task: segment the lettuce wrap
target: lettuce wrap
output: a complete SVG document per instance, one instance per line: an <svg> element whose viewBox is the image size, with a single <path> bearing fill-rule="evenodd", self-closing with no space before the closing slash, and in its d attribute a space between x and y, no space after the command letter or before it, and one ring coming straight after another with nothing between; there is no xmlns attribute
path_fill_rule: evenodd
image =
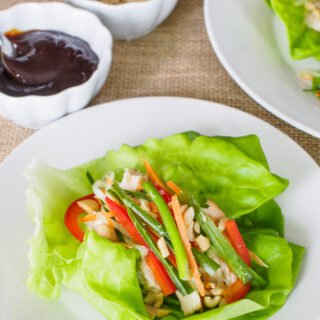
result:
<svg viewBox="0 0 320 320"><path fill-rule="evenodd" d="M29 255L30 269L27 283L30 290L42 297L53 299L59 297L61 285L79 293L108 319L115 320L148 319L142 293L136 273L137 263L140 257L139 250L129 249L100 237L93 231L86 232L83 244L71 235L64 223L64 215L70 203L83 196L92 193L91 185L86 177L88 171L96 180L112 170L120 180L124 169L128 167L143 170L141 158L146 157L165 181L173 180L184 190L200 199L209 198L215 201L231 219L235 217L248 248L269 265L268 269L253 264L253 269L267 280L267 286L262 289L251 289L246 298L234 303L190 316L188 319L200 320L211 319L266 319L282 307L296 280L304 251L302 247L289 243L283 238L284 226L283 216L279 207L273 199L287 188L288 181L270 172L267 161L257 137L253 135L235 138L231 137L207 137L194 132L187 132L168 137L161 140L149 139L142 145L135 147L124 145L117 151L110 151L103 157L77 167L66 170L58 170L41 161L34 161L24 172L30 183L26 192L27 202L27 210L35 225L34 235L30 242L30 251ZM172 310L171 314L163 319L170 320L183 318L181 312L168 304L166 308Z"/></svg>
<svg viewBox="0 0 320 320"><path fill-rule="evenodd" d="M305 1L289 0L266 0L267 4L272 8L282 21L286 27L291 57L294 59L303 59L309 57L320 58L320 39L319 32L307 26L305 22L306 12L304 5Z"/></svg>

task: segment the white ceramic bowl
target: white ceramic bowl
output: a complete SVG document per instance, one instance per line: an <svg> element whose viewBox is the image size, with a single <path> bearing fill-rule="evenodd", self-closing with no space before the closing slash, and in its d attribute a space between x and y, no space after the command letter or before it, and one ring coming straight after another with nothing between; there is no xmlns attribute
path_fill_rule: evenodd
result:
<svg viewBox="0 0 320 320"><path fill-rule="evenodd" d="M132 2L122 4L114 5L107 4L103 2L94 0L65 0L65 2L72 4L76 6L90 11L96 14L112 33L115 39L122 40L129 40L143 36L151 32L167 18L177 4L178 0L151 0Z"/></svg>
<svg viewBox="0 0 320 320"><path fill-rule="evenodd" d="M0 116L12 120L18 124L28 128L37 129L58 118L67 113L73 112L85 107L94 96L99 92L105 81L110 68L112 57L112 38L111 34L95 15L84 10L78 9L63 3L51 2L46 3L25 3L14 6L6 10L0 12L0 31L3 32L15 28L22 31L37 29L54 30L61 31L80 38L88 42L93 51L99 56L99 63L97 69L88 81L78 86L72 87L53 95L43 96L39 96L33 95L21 97L13 97L0 92Z"/></svg>

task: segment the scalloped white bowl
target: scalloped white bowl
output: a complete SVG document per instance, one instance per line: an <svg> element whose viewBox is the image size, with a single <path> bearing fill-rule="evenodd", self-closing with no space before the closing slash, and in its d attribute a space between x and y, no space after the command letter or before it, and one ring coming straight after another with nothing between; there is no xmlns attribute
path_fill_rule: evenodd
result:
<svg viewBox="0 0 320 320"><path fill-rule="evenodd" d="M96 14L111 32L115 39L122 40L129 40L143 36L151 32L167 18L176 6L178 0L149 0L138 2L133 2L115 5L108 4L94 0L63 0L66 2L76 6L90 11Z"/></svg>
<svg viewBox="0 0 320 320"><path fill-rule="evenodd" d="M82 39L88 42L91 48L99 56L99 63L97 68L88 81L80 85L69 88L53 95L43 96L39 96L33 95L21 97L13 97L0 92L0 116L11 120L20 125L28 128L37 129L64 115L78 110L86 106L90 101L101 89L107 77L111 65L112 55L112 36L108 29L102 24L96 16L89 12L68 5L63 3L53 2L46 3L25 3L14 6L6 10L0 11L0 31L4 32L14 28L23 31L35 29L55 30L64 32Z"/></svg>

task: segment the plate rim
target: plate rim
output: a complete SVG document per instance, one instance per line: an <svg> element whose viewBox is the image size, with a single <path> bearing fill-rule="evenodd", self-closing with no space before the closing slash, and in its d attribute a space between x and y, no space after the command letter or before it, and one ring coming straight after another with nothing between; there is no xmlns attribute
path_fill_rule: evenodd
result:
<svg viewBox="0 0 320 320"><path fill-rule="evenodd" d="M274 107L264 99L257 94L255 92L252 88L243 81L241 77L232 67L224 56L218 44L214 35L214 31L209 27L210 23L209 7L212 0L204 0L204 4L203 8L205 25L206 31L211 45L220 62L231 77L240 87L246 93L255 101L262 107L280 119L300 130L313 136L320 139L320 129L319 131L308 126L294 119L283 112Z"/></svg>
<svg viewBox="0 0 320 320"><path fill-rule="evenodd" d="M59 123L63 121L68 121L68 119L72 118L81 114L89 112L94 112L91 110L98 108L110 107L115 103L122 103L126 101L139 100L167 99L171 100L189 100L191 101L212 104L222 108L226 108L230 110L235 111L258 120L271 127L279 133L283 135L291 141L297 147L307 155L309 159L320 169L320 166L306 150L301 146L292 138L284 132L278 128L263 119L252 114L237 108L221 103L204 99L195 98L179 96L143 96L141 97L133 97L114 100L100 103L68 114L52 122L38 130L26 138L11 151L0 164L0 171L5 164L9 161L20 148L23 148L23 145L33 139L39 135L41 135L43 131L50 130Z"/></svg>

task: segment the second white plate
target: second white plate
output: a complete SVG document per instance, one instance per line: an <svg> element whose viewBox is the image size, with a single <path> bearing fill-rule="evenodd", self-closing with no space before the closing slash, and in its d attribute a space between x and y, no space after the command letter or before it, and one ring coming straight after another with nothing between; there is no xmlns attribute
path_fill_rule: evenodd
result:
<svg viewBox="0 0 320 320"><path fill-rule="evenodd" d="M320 138L320 101L313 95L302 91L298 83L298 79L295 68L296 64L288 55L288 46L283 44L279 45L279 39L286 44L285 30L273 11L268 7L264 0L229 0L219 1L205 0L204 8L205 22L210 41L219 59L234 80L255 100L265 108L283 120L310 134ZM305 70L309 67L310 62L306 61ZM300 66L304 63L300 61Z"/></svg>

